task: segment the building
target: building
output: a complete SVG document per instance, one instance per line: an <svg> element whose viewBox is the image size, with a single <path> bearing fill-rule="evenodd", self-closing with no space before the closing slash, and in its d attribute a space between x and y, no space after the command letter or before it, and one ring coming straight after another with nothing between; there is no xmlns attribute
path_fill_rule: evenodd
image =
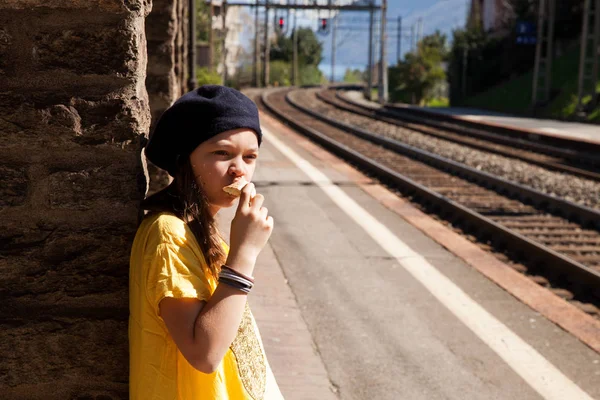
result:
<svg viewBox="0 0 600 400"><path fill-rule="evenodd" d="M240 39L244 26L242 13L240 7L226 7L225 14L225 59L226 76L233 76L237 71L242 51L242 47ZM213 12L212 20L213 44L222 39L223 35L223 27L222 0L212 0ZM196 59L198 67L209 67L210 63L210 48L209 43L202 43L197 45ZM217 72L223 75L223 62L221 58L220 60L214 60L213 65L217 64Z"/></svg>

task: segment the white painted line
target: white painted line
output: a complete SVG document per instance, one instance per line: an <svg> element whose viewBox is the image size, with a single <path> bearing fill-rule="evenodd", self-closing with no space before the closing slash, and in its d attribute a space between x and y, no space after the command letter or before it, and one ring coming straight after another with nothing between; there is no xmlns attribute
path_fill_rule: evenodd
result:
<svg viewBox="0 0 600 400"><path fill-rule="evenodd" d="M333 184L329 178L290 148L268 130L263 128L265 138L307 175L319 187L351 218L360 226L426 288L447 308L497 354L536 391L545 399L558 400L573 399L584 400L593 399L533 348L483 308L421 256L404 243L392 232L347 195L338 187Z"/></svg>
<svg viewBox="0 0 600 400"><path fill-rule="evenodd" d="M484 119L484 117L480 116L472 115L468 114L470 115L462 115L463 118L476 121L480 121Z"/></svg>
<svg viewBox="0 0 600 400"><path fill-rule="evenodd" d="M562 134L566 133L565 131L551 127L540 127L542 128L538 128L538 130L543 131L549 133L555 133Z"/></svg>

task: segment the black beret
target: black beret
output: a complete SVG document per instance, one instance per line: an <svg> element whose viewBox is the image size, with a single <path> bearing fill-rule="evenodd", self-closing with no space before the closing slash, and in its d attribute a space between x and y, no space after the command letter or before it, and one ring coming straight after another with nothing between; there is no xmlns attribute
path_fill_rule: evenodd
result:
<svg viewBox="0 0 600 400"><path fill-rule="evenodd" d="M256 131L259 147L262 140L262 135L257 108L254 102L242 93L232 88L216 85L204 85L184 95L174 102L162 115L158 121L145 149L146 157L155 165L165 170L173 177L176 173L178 162L188 157L199 144L218 134L232 129L247 128Z"/></svg>

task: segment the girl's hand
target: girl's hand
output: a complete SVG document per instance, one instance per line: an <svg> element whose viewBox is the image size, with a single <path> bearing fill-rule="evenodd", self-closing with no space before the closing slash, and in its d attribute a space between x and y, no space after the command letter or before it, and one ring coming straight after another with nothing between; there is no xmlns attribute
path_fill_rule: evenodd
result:
<svg viewBox="0 0 600 400"><path fill-rule="evenodd" d="M256 194L253 198L252 196L255 192L255 187L253 183L248 183L242 190L236 214L231 225L230 238L231 246L227 262L228 266L244 273L251 275L256 259L268 240L272 232L273 226L273 218L268 215L268 210L262 206L265 197L260 194Z"/></svg>

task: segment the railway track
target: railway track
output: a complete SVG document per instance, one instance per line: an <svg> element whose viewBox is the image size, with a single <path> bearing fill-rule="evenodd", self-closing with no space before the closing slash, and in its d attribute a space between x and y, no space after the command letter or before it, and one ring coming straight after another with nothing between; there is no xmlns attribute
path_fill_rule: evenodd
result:
<svg viewBox="0 0 600 400"><path fill-rule="evenodd" d="M551 170L566 173L585 178L600 181L600 156L580 151L537 143L509 136L505 136L448 122L432 120L400 109L378 109L359 104L349 99L340 91L331 89L325 89L317 92L317 97L324 102L338 109L378 120L404 128L414 130L431 136L495 154L518 159Z"/></svg>
<svg viewBox="0 0 600 400"><path fill-rule="evenodd" d="M465 233L475 236L479 241L507 254L515 262L515 267L556 293L582 307L586 312L599 316L597 307L600 303L600 212L536 191L385 137L335 121L292 102L288 94L289 90L263 92L260 100L267 109L296 129L402 193L411 197L426 208L461 228Z"/></svg>

